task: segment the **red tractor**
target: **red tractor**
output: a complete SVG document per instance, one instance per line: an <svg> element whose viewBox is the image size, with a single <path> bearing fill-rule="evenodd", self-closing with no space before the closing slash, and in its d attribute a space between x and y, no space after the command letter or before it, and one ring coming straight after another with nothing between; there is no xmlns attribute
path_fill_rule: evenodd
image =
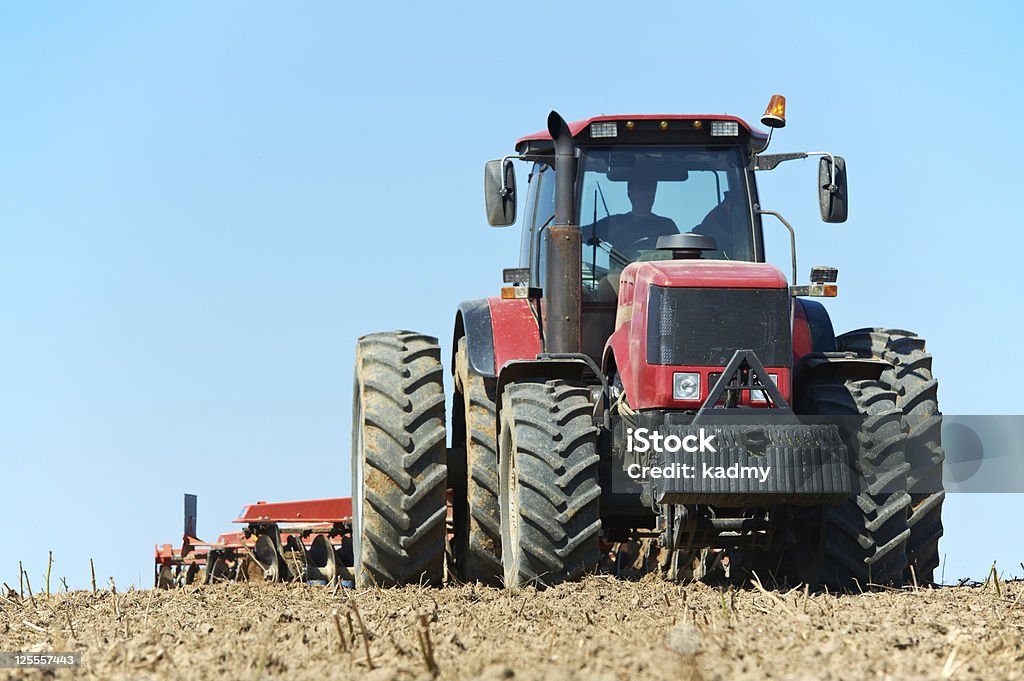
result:
<svg viewBox="0 0 1024 681"><path fill-rule="evenodd" d="M808 284L797 285L795 234L782 215L762 208L755 176L788 160L819 156L819 195L822 220L842 223L847 217L846 162L828 153L765 154L771 136L730 115L600 116L569 124L552 111L546 130L519 139L513 155L485 164L485 200L491 226L514 224L518 199L512 160L531 163L518 268L507 270L501 296L463 302L455 316L451 366L454 379L450 445L447 440L441 351L436 338L407 331L370 334L358 340L355 374L352 464L354 571L357 586L443 582L447 562L460 579L509 586L557 584L593 572L615 544L647 539L698 574L708 557L727 558L733 575L757 572L759 579L847 588L930 581L937 565L943 495L936 384L922 338L904 330L864 329L837 336L819 297L836 296L836 269L814 266ZM779 219L791 235L792 278L764 260L763 217ZM784 98L776 96L761 121L771 129L785 126Z"/></svg>

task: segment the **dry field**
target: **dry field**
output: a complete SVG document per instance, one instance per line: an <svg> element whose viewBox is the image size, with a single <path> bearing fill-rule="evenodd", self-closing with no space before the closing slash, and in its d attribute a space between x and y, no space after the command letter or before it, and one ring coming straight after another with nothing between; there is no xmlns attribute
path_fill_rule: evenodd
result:
<svg viewBox="0 0 1024 681"><path fill-rule="evenodd" d="M231 584L189 587L175 591L79 592L22 600L10 594L0 599L0 651L74 650L83 653L82 669L51 672L0 670L0 678L177 679L341 678L378 679L682 679L973 679L1024 678L1024 583L901 591L878 591L853 596L719 589L700 584L681 586L651 575L636 583L602 576L548 590L511 592L476 586L355 591L303 585Z"/></svg>

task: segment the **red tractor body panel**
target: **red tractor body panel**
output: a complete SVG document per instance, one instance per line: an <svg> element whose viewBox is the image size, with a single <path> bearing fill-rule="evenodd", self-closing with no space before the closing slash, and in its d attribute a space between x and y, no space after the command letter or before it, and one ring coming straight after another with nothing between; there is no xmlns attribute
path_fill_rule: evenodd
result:
<svg viewBox="0 0 1024 681"><path fill-rule="evenodd" d="M672 379L675 372L700 373L701 397L706 396L713 382L711 374L723 372L724 366L677 366L649 364L645 355L648 335L648 293L651 286L693 288L748 288L771 289L787 288L788 284L783 273L771 264L712 260L665 260L633 263L624 269L620 278L616 327L606 346L604 365L606 371L614 364L633 409L694 409L700 406L701 400L675 400L672 394ZM791 367L765 366L769 372L778 376L778 385L785 399L791 399ZM746 393L740 403L757 406ZM729 314L729 310L721 310L722 314Z"/></svg>
<svg viewBox="0 0 1024 681"><path fill-rule="evenodd" d="M543 351L537 319L531 309L529 301L524 299L503 299L499 297L490 297L487 302L490 308L494 351L495 375L499 374L502 367L510 360L534 359Z"/></svg>

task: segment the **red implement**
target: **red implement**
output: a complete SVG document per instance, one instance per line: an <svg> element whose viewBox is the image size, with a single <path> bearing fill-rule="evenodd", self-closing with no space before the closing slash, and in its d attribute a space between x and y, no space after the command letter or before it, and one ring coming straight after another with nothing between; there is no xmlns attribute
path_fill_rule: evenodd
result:
<svg viewBox="0 0 1024 681"><path fill-rule="evenodd" d="M352 498L330 498L326 499L269 503L261 501L254 504L245 506L233 523L334 523L351 522L352 510Z"/></svg>

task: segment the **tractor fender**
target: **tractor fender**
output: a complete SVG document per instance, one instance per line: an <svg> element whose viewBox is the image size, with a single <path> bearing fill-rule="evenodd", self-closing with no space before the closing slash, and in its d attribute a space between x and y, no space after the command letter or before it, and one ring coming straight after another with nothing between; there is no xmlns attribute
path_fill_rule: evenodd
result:
<svg viewBox="0 0 1024 681"><path fill-rule="evenodd" d="M513 360L506 363L498 374L496 392L496 413L500 414L504 387L509 384L526 380L546 380L551 379L580 380L593 371L592 366L582 359L572 358L561 358L557 359L533 359Z"/></svg>
<svg viewBox="0 0 1024 681"><path fill-rule="evenodd" d="M617 374L627 395L637 395L637 388L634 384L633 367L630 361L629 346L629 338L630 324L623 324L614 332L607 342L603 354L601 367L605 375L611 377L613 373Z"/></svg>
<svg viewBox="0 0 1024 681"><path fill-rule="evenodd" d="M823 353L813 352L804 356L794 369L795 385L806 386L819 380L878 380L884 370L892 367L889 363L880 359L860 357L851 352L831 352Z"/></svg>
<svg viewBox="0 0 1024 681"><path fill-rule="evenodd" d="M465 337L466 341L469 367L472 372L483 376L494 377L494 351L491 316L487 298L460 302L455 321L452 347L451 368L453 376L456 371L456 354L460 338Z"/></svg>
<svg viewBox="0 0 1024 681"><path fill-rule="evenodd" d="M533 361L542 350L540 332L536 316L529 300L493 298L465 301L460 304L456 317L453 338L451 369L455 373L455 355L460 337L465 337L470 371L489 378L497 377L501 368L510 361L527 359Z"/></svg>
<svg viewBox="0 0 1024 681"><path fill-rule="evenodd" d="M798 365L801 358L812 352L822 353L833 352L837 350L836 338L831 320L825 307L819 301L797 298L794 301L793 340L794 366Z"/></svg>

